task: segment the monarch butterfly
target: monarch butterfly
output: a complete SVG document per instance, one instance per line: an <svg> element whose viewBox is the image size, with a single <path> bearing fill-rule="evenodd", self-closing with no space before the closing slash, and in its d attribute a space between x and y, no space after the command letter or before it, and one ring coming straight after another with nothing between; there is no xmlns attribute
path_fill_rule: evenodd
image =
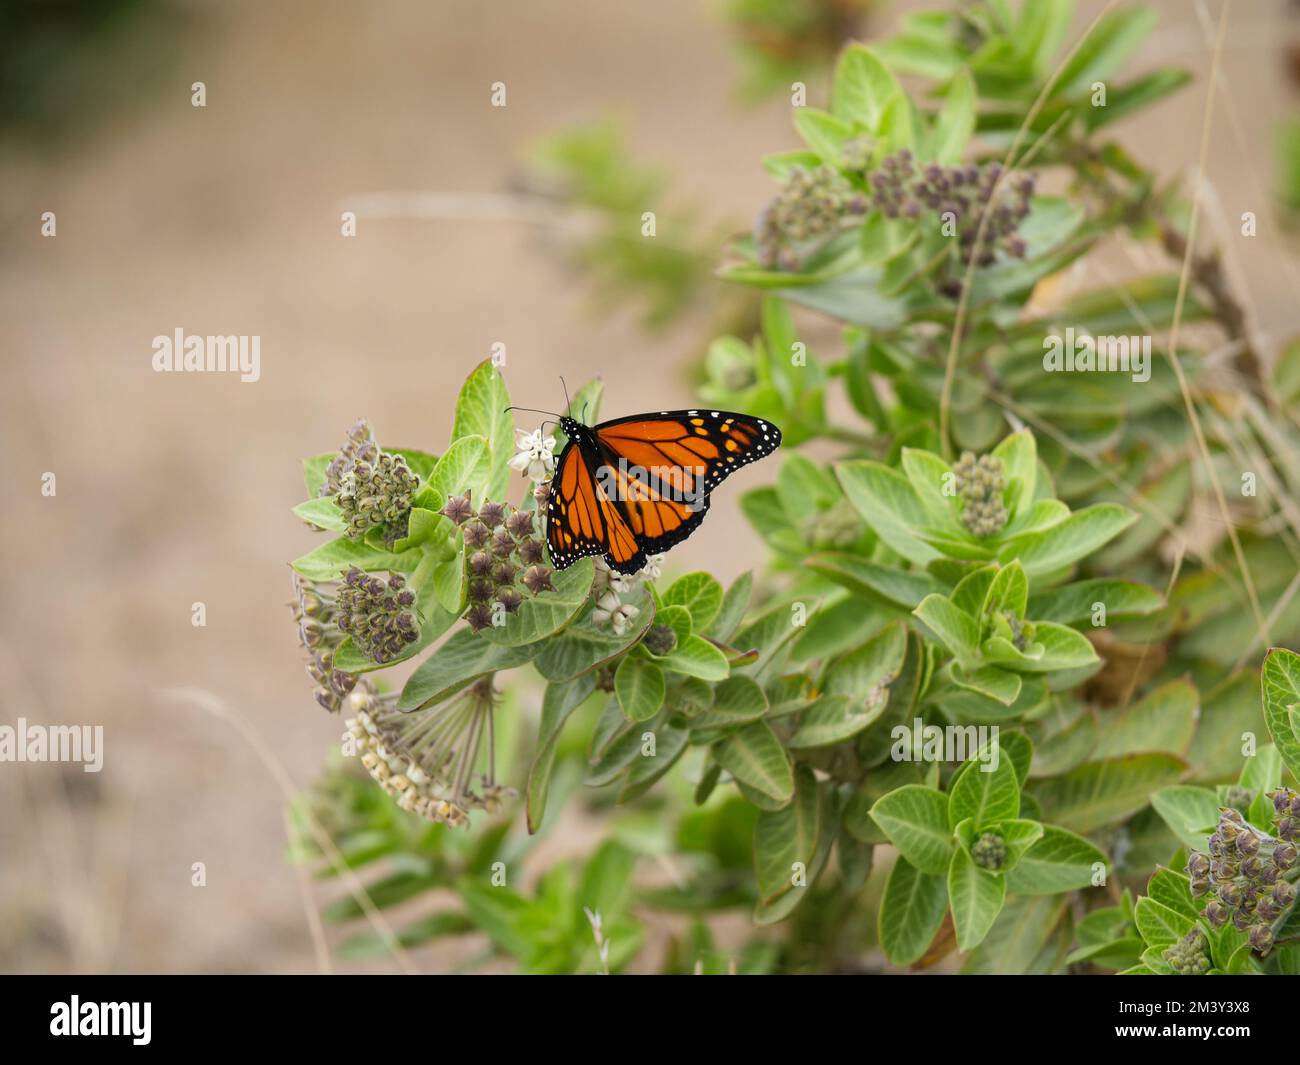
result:
<svg viewBox="0 0 1300 1065"><path fill-rule="evenodd" d="M769 454L781 444L781 431L775 425L749 415L719 410L684 410L635 415L588 426L571 417L561 416L558 423L569 439L558 458L547 501L547 543L553 567L563 570L585 556L602 555L611 569L630 575L643 567L648 555L665 551L688 537L702 522L709 505L709 492L737 469Z"/></svg>

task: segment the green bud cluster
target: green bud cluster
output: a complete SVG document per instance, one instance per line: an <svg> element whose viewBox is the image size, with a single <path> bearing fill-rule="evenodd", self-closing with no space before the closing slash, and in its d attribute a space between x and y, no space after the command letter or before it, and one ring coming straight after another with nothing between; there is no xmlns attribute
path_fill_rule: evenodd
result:
<svg viewBox="0 0 1300 1065"><path fill-rule="evenodd" d="M475 511L467 493L462 496L451 496L440 512L461 527L467 558L469 605L464 616L472 629L477 632L492 625L499 609L511 614L518 610L524 599L523 589L533 595L552 590L552 569L545 564L544 544L540 533L535 527L533 512L514 508L507 504L487 501Z"/></svg>
<svg viewBox="0 0 1300 1065"><path fill-rule="evenodd" d="M867 211L867 199L853 189L835 169L825 166L815 168L793 167L780 190L759 215L753 232L759 263L767 269L798 270L802 262L800 252L834 234L845 216L860 216Z"/></svg>
<svg viewBox="0 0 1300 1065"><path fill-rule="evenodd" d="M389 663L418 638L419 630L412 610L416 598L414 592L405 587L405 578L398 574L390 574L387 580L366 574L356 567L350 567L337 594L337 624L370 659L379 664Z"/></svg>
<svg viewBox="0 0 1300 1065"><path fill-rule="evenodd" d="M1002 530L1008 519L1008 513L1002 501L1002 495L1005 485L1001 460L991 455L985 455L978 458L970 451L965 451L953 469L958 493L964 501L961 517L963 523L974 536L983 538L993 535Z"/></svg>
<svg viewBox="0 0 1300 1065"><path fill-rule="evenodd" d="M1203 929L1195 925L1186 935L1163 952L1162 957L1177 973L1184 975L1203 975L1213 966L1208 951L1208 943Z"/></svg>
<svg viewBox="0 0 1300 1065"><path fill-rule="evenodd" d="M642 639L646 649L657 655L665 655L670 653L676 648L677 642L676 632L670 627L662 624L652 624Z"/></svg>
<svg viewBox="0 0 1300 1065"><path fill-rule="evenodd" d="M971 847L971 857L975 864L985 869L992 870L998 870L1004 865L1006 858L1005 840L999 835L991 832L984 832Z"/></svg>
<svg viewBox="0 0 1300 1065"><path fill-rule="evenodd" d="M347 537L352 540L361 540L371 528L383 529L386 542L391 543L405 534L407 520L419 481L402 456L379 451L372 461L358 461L343 475L336 500L345 520Z"/></svg>
<svg viewBox="0 0 1300 1065"><path fill-rule="evenodd" d="M334 668L334 656L345 635L338 625L338 612L335 597L328 588L293 574L294 599L290 604L298 630L299 639L308 656L306 671L316 685L314 694L318 704L331 713L341 710L344 698L358 685L357 675Z"/></svg>
<svg viewBox="0 0 1300 1065"><path fill-rule="evenodd" d="M865 524L855 507L846 500L840 500L827 509L816 511L804 524L805 539L813 546L846 547L857 541L865 532Z"/></svg>
<svg viewBox="0 0 1300 1065"><path fill-rule="evenodd" d="M1028 215L1035 186L1033 175L1021 175L999 185L1004 172L1001 164L942 166L933 163L919 169L909 150L905 149L886 158L870 177L873 207L889 218L917 218L930 213L941 221L949 215L964 264L970 260L980 237L979 253L975 261L978 266L991 266L999 249L1011 258L1023 258L1028 248L1018 234L1019 226Z"/></svg>
<svg viewBox="0 0 1300 1065"><path fill-rule="evenodd" d="M1209 853L1192 851L1186 866L1194 897L1210 896L1203 915L1216 928L1231 922L1237 930L1248 933L1251 947L1261 954L1272 948L1276 930L1291 911L1297 894L1292 882L1300 872L1299 855L1294 841L1300 833L1300 796L1288 789L1279 789L1269 794L1275 807L1275 836L1250 825L1236 808L1222 808L1216 829L1209 839Z"/></svg>

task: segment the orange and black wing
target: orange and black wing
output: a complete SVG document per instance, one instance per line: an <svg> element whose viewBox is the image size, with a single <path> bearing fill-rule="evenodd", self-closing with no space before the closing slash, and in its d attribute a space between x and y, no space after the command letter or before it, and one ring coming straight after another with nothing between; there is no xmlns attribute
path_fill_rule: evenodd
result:
<svg viewBox="0 0 1300 1065"><path fill-rule="evenodd" d="M613 486L610 494L623 513L643 555L664 552L690 535L702 522L709 505L709 492L734 471L774 451L781 443L780 429L764 420L732 412L701 409L634 416L600 424L594 430L603 482Z"/></svg>
<svg viewBox="0 0 1300 1065"><path fill-rule="evenodd" d="M634 573L644 565L646 555L629 527L623 512L609 496L605 482L580 444L571 440L561 452L550 488L547 506L547 542L552 565L563 570L585 556L604 555L609 565L625 573Z"/></svg>

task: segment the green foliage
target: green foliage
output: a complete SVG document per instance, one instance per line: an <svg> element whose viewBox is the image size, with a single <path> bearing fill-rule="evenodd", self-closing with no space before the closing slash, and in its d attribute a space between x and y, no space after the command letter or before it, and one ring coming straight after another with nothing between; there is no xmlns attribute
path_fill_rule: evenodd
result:
<svg viewBox="0 0 1300 1065"><path fill-rule="evenodd" d="M293 563L302 579L327 585L349 568L407 574L421 628L408 657L423 656L400 692L384 693L355 647L322 652L307 594L298 609L325 706L365 705L385 741L463 727L446 764L459 775L444 799L402 762L365 765L377 782L332 770L312 808L349 863L385 868L366 888L381 908L448 888L455 903L397 929L404 944L475 930L522 971L830 971L846 965L951 966L964 972L1293 973L1300 967L1287 847L1295 830L1287 789L1300 775L1300 657L1278 646L1300 639L1300 600L1292 588L1300 531L1289 500L1300 487L1294 352L1265 377L1211 251L1194 254L1183 300L1177 264L1118 285L1062 292L1061 272L1116 234L1181 258L1188 241L1188 203L1108 137L1111 123L1155 104L1188 80L1181 70L1121 76L1155 20L1146 8L1122 5L1096 22L1085 41L1067 41L1073 5L1050 0L909 14L897 36L841 50L824 105L795 108L794 127L806 146L765 160L778 191L750 234L733 242L721 276L753 294L754 320L709 344L698 373L703 401L752 413L782 427L786 447L739 503L770 561L728 587L705 571L665 577L663 559L626 583L587 560L548 578L496 623L456 627L476 575L454 497L505 503L513 432L504 380L486 363L468 379L442 457L398 449L418 481L403 537L335 538ZM608 129L554 140L540 157L573 201L620 218L659 196L660 179L629 165ZM1276 876L1235 855L1232 876L1274 894L1234 925L1208 900L1200 858L1245 833L1259 838ZM699 286L696 268L621 249L610 276L665 311ZM1122 373L1048 364L1045 351L1070 336L1151 338L1151 360ZM307 460L301 519L330 534L345 527L327 488L331 454ZM551 867L534 859L529 842L562 820L600 828L579 859ZM1224 341L1240 353L1232 392L1202 365ZM718 914L745 912L755 935L720 944ZM1214 335L1161 350L1176 315ZM744 3L736 20L773 21L775 6ZM465 836L397 809L400 802L456 827L480 821ZM638 919L652 913L671 933L651 944ZM607 232L591 265L609 268L615 242ZM1065 194L1036 194L1030 168ZM362 911L344 900L328 913L353 921ZM342 803L351 812L340 827L321 813Z"/></svg>

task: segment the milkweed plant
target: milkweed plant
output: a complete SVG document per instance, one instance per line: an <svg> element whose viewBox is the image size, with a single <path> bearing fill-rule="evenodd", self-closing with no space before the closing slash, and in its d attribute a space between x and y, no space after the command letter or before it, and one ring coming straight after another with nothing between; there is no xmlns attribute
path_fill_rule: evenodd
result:
<svg viewBox="0 0 1300 1065"><path fill-rule="evenodd" d="M1198 205L1112 138L1112 127L1188 84L1186 71L1122 72L1155 21L1144 6L1118 6L1072 40L1068 0L909 14L893 36L840 50L825 106L798 99L792 115L803 146L764 159L773 190L746 233L719 249L718 277L753 300L697 366L699 401L771 420L785 435L779 455L729 485L768 561L728 584L659 555L630 577L589 558L556 570L545 548L545 495L564 434L514 420L502 369L488 360L468 374L437 452L391 446L377 410L304 464L306 500L294 509L318 543L293 563L293 611L317 704L338 718L341 744L294 813L297 858L341 885L324 910L346 958L466 938L469 967L495 960L523 972L838 972L940 968L970 973L1293 974L1300 972L1300 794L1300 640L1298 350L1263 351L1216 248L1197 238ZM1120 281L1090 267L1092 252L1119 239L1146 268ZM591 382L572 401L594 423L603 387ZM583 188L600 179L634 189L638 183L586 168ZM564 825L545 858L535 844Z"/></svg>

